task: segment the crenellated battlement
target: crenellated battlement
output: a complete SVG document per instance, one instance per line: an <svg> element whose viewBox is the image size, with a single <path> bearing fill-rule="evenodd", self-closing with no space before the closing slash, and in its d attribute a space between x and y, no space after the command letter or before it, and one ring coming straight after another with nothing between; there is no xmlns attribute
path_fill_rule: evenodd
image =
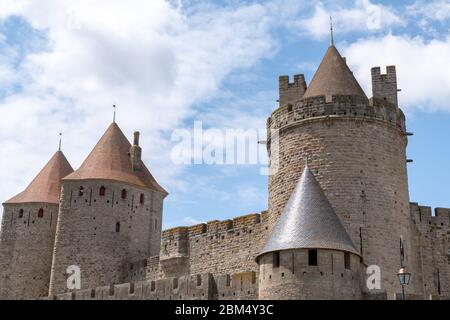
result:
<svg viewBox="0 0 450 320"><path fill-rule="evenodd" d="M417 203L410 203L411 211L411 215L413 220L416 224L420 226L428 226L429 228L440 227L444 227L450 229L450 208L434 208L434 215L432 208L428 206L422 206Z"/></svg>
<svg viewBox="0 0 450 320"><path fill-rule="evenodd" d="M221 221L215 220L187 227L176 227L162 231L161 249L159 259L159 268L147 269L147 279L160 277L160 273L165 277L177 276L198 273L211 273L215 275L222 275L234 271L257 271L257 266L254 259L263 243L268 230L266 223L268 212L264 212L245 215ZM229 261L225 264L221 262Z"/></svg>
<svg viewBox="0 0 450 320"><path fill-rule="evenodd" d="M265 211L260 214L256 213L235 217L236 218L225 220L213 220L206 223L197 224L192 226L186 227L176 227L162 231L162 240L172 240L179 239L185 237L190 237L212 233L222 232L227 231L238 228L247 227L251 228L259 224L264 222L267 217L267 211Z"/></svg>
<svg viewBox="0 0 450 320"><path fill-rule="evenodd" d="M405 118L403 112L392 103L375 98L367 99L363 97L355 96L333 95L329 101L325 96L319 96L303 99L294 105L288 104L277 108L268 119L267 127L271 129L282 129L303 121L320 120L332 121L334 119L352 119L365 121L372 120L382 121L396 127L402 131L406 131Z"/></svg>
<svg viewBox="0 0 450 320"><path fill-rule="evenodd" d="M301 99L305 92L307 88L305 78L303 74L294 75L294 82L289 82L289 75L279 76L279 106L283 106L287 104L294 104Z"/></svg>
<svg viewBox="0 0 450 320"><path fill-rule="evenodd" d="M55 295L43 299L64 300L208 300L217 299L221 300L230 299L257 299L258 285L255 272L244 272L235 274L223 275L216 277L209 273L161 279L134 282L75 291L67 293Z"/></svg>

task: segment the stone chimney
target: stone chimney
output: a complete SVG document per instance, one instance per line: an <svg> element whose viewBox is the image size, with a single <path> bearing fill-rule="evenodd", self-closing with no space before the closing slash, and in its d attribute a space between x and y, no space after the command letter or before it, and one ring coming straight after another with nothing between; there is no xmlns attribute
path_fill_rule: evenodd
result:
<svg viewBox="0 0 450 320"><path fill-rule="evenodd" d="M137 130L134 134L133 144L130 149L130 154L132 165L133 171L137 171L141 170L141 154L142 150L140 146L139 145L139 136L140 134Z"/></svg>

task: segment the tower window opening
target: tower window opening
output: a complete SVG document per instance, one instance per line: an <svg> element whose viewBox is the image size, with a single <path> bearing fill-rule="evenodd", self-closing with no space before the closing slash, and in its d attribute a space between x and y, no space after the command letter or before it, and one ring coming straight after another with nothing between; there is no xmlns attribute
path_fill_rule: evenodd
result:
<svg viewBox="0 0 450 320"><path fill-rule="evenodd" d="M318 265L317 250L315 249L312 249L308 250L308 265L311 266L316 266Z"/></svg>
<svg viewBox="0 0 450 320"><path fill-rule="evenodd" d="M350 258L350 254L347 252L345 252L344 255L344 265L345 269L350 270L351 268Z"/></svg>
<svg viewBox="0 0 450 320"><path fill-rule="evenodd" d="M40 208L38 212L38 218L42 218L44 216L44 212L43 208Z"/></svg>
<svg viewBox="0 0 450 320"><path fill-rule="evenodd" d="M79 193L78 193L80 197L84 195L84 187L82 186L80 186L79 191Z"/></svg>
<svg viewBox="0 0 450 320"><path fill-rule="evenodd" d="M178 278L174 278L173 281L173 289L177 289L178 287Z"/></svg>
<svg viewBox="0 0 450 320"><path fill-rule="evenodd" d="M23 218L23 215L24 211L25 210L21 209L19 211L19 218Z"/></svg>
<svg viewBox="0 0 450 320"><path fill-rule="evenodd" d="M124 188L121 192L121 197L122 199L126 199L127 197L127 192Z"/></svg>
<svg viewBox="0 0 450 320"><path fill-rule="evenodd" d="M106 188L103 186L101 186L99 190L99 195L101 196L105 196Z"/></svg>
<svg viewBox="0 0 450 320"><path fill-rule="evenodd" d="M116 232L120 232L120 222L117 222L116 225L115 230Z"/></svg>
<svg viewBox="0 0 450 320"><path fill-rule="evenodd" d="M280 252L274 252L273 257L273 268L278 268L280 265Z"/></svg>
<svg viewBox="0 0 450 320"><path fill-rule="evenodd" d="M143 193L141 193L140 196L140 204L144 204L145 197Z"/></svg>

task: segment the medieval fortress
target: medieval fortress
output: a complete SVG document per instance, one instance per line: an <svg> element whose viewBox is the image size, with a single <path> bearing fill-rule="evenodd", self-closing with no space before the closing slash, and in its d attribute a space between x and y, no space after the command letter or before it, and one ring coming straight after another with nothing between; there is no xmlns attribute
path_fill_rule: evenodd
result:
<svg viewBox="0 0 450 320"><path fill-rule="evenodd" d="M279 105L267 120L267 131L277 130L279 139L275 143L268 134L267 147L271 166L279 166L269 178L268 211L223 221L213 221L188 227L179 227L162 231L163 202L168 193L160 186L142 161L139 133L135 132L132 145L115 122L111 124L81 166L75 172L59 149L25 190L4 203L0 245L0 298L9 299L398 299L402 291L397 274L401 264L411 273L410 283L405 288L407 299L450 299L450 209L437 208L433 216L430 208L409 201L406 149L408 138L404 115L398 105L395 66L388 66L383 74L379 67L372 68L372 99L367 96L332 42L308 87L303 75L295 75L292 83L287 75L279 77ZM80 287L74 289L67 285L73 266L80 270ZM379 285L368 286L368 266L378 266Z"/></svg>

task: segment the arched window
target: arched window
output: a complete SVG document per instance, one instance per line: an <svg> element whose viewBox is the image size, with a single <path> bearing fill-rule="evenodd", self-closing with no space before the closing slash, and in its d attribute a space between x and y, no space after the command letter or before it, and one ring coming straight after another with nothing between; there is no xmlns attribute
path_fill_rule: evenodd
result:
<svg viewBox="0 0 450 320"><path fill-rule="evenodd" d="M127 192L124 188L121 192L121 197L122 199L126 199L127 197Z"/></svg>
<svg viewBox="0 0 450 320"><path fill-rule="evenodd" d="M99 195L101 196L105 196L105 192L106 190L104 186L101 186L99 190Z"/></svg>
<svg viewBox="0 0 450 320"><path fill-rule="evenodd" d="M142 192L140 195L140 204L144 204L144 199L145 201L144 195Z"/></svg>
<svg viewBox="0 0 450 320"><path fill-rule="evenodd" d="M23 216L24 211L25 210L21 209L19 211L19 218L22 218Z"/></svg>
<svg viewBox="0 0 450 320"><path fill-rule="evenodd" d="M80 186L79 191L79 195L80 197L84 195L84 190L83 186Z"/></svg>
<svg viewBox="0 0 450 320"><path fill-rule="evenodd" d="M40 208L38 212L38 218L42 218L44 216L44 212L43 208Z"/></svg>
<svg viewBox="0 0 450 320"><path fill-rule="evenodd" d="M120 232L120 222L117 222L116 225L115 230L116 232Z"/></svg>

